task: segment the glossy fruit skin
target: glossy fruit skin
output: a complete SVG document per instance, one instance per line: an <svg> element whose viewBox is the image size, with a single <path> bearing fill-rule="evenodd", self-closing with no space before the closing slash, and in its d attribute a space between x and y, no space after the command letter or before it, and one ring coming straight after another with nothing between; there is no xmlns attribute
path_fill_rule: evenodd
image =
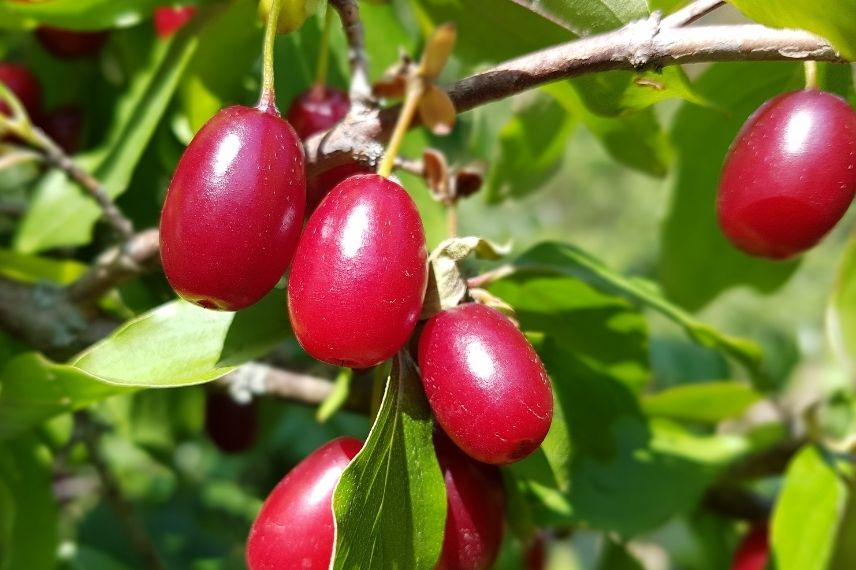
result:
<svg viewBox="0 0 856 570"><path fill-rule="evenodd" d="M315 176L307 178L307 203L306 208L307 216L312 214L325 196L335 187L347 178L360 174L369 174L374 173L372 169L355 162L336 166L320 173Z"/></svg>
<svg viewBox="0 0 856 570"><path fill-rule="evenodd" d="M490 568L497 557L502 541L504 529L504 493L501 475L497 467L475 461L462 452L440 432L436 432L434 438L436 454L445 480L447 499L447 514L442 551L435 570L480 570Z"/></svg>
<svg viewBox="0 0 856 570"><path fill-rule="evenodd" d="M42 97L42 90L39 81L26 67L12 63L0 63L0 82L14 93L31 117L38 118L41 113ZM0 103L0 113L9 115L12 111L4 101Z"/></svg>
<svg viewBox="0 0 856 570"><path fill-rule="evenodd" d="M803 90L780 95L764 103L745 123L728 152L720 181L717 208L719 224L727 237L736 247L751 255L777 259L786 259L802 253L820 241L844 215L856 192L856 114L844 100L832 94L815 90Z"/></svg>
<svg viewBox="0 0 856 570"><path fill-rule="evenodd" d="M359 440L351 437L340 437L329 442L309 455L288 473L269 494L251 528L247 543L246 558L250 570L281 570L291 568L327 570L334 546L334 523L332 507L332 496L341 474L363 445Z"/></svg>
<svg viewBox="0 0 856 570"><path fill-rule="evenodd" d="M396 183L374 174L349 177L331 191L308 220L296 252L288 287L288 307L292 326L299 344L314 358L333 365L364 369L392 357L406 342L418 320L427 282L427 258L424 229L416 206L405 190Z"/></svg>
<svg viewBox="0 0 856 570"><path fill-rule="evenodd" d="M223 453L239 453L250 448L256 440L258 433L258 411L255 399L246 404L237 403L227 392L217 391L209 391L206 395L206 405L205 428L209 437Z"/></svg>
<svg viewBox="0 0 856 570"><path fill-rule="evenodd" d="M744 536L735 552L732 564L732 570L764 570L767 564L769 556L769 540L768 536L769 532L768 525L764 523L755 526Z"/></svg>
<svg viewBox="0 0 856 570"><path fill-rule="evenodd" d="M155 30L158 37L163 38L167 38L173 35L189 21L196 12L196 6L186 6L180 7L162 6L155 9L153 17Z"/></svg>
<svg viewBox="0 0 856 570"><path fill-rule="evenodd" d="M73 59L90 57L98 53L107 40L109 32L103 31L87 32L61 29L44 26L37 29L35 33L39 41L51 54L60 59Z"/></svg>
<svg viewBox="0 0 856 570"><path fill-rule="evenodd" d="M237 310L255 303L273 288L287 268L297 245L305 206L305 183L303 149L293 129L276 114L242 106L233 106L221 110L197 133L180 159L165 199L160 226L161 257L165 274L173 289L182 297L203 307L225 310Z"/></svg>
<svg viewBox="0 0 856 570"><path fill-rule="evenodd" d="M56 109L46 114L40 121L40 126L45 132L52 139L68 154L73 154L79 150L81 145L84 125L84 115L79 107L68 105Z"/></svg>
<svg viewBox="0 0 856 570"><path fill-rule="evenodd" d="M418 346L418 360L426 395L439 425L461 449L475 459L489 464L506 464L521 460L535 450L545 438L551 424L553 412L552 389L544 367L534 349L510 320L495 309L476 303L467 303L442 311L426 322Z"/></svg>
<svg viewBox="0 0 856 570"><path fill-rule="evenodd" d="M301 138L305 140L312 135L327 130L342 120L348 112L350 105L348 95L344 91L328 86L316 86L296 96L292 102L288 111L287 118Z"/></svg>

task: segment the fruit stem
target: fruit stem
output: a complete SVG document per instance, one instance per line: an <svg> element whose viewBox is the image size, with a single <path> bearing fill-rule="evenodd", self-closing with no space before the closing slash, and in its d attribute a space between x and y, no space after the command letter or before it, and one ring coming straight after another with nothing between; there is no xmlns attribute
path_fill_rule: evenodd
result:
<svg viewBox="0 0 856 570"><path fill-rule="evenodd" d="M457 200L452 200L445 204L445 208L447 231L448 237L451 238L457 237L458 231L458 217Z"/></svg>
<svg viewBox="0 0 856 570"><path fill-rule="evenodd" d="M328 70L329 52L329 39L334 13L334 11L329 5L326 9L325 19L322 34L320 41L320 47L316 69L315 84L316 87L323 87L325 84Z"/></svg>
<svg viewBox="0 0 856 570"><path fill-rule="evenodd" d="M805 78L805 89L815 90L818 89L818 66L816 61L812 60L808 60L804 62Z"/></svg>
<svg viewBox="0 0 856 570"><path fill-rule="evenodd" d="M263 57L262 86L259 101L257 107L261 111L279 115L276 105L274 83L274 69L273 65L274 55L274 46L281 4L281 0L272 0L266 23L263 47Z"/></svg>
<svg viewBox="0 0 856 570"><path fill-rule="evenodd" d="M424 91L424 83L422 77L414 76L408 80L408 84L405 99L392 135L388 144L384 155L377 172L380 176L389 177L392 172L398 152L418 107L422 95Z"/></svg>

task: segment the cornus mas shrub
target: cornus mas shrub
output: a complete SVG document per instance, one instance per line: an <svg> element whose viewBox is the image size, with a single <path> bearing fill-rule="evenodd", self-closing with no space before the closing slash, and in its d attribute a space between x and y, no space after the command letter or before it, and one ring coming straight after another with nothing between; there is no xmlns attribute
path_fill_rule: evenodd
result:
<svg viewBox="0 0 856 570"><path fill-rule="evenodd" d="M0 569L220 568L225 569L645 569L838 570L856 569L854 474L856 251L849 208L856 190L855 9L835 0L567 0L563 2L389 0L32 1L9 0L0 11Z"/></svg>

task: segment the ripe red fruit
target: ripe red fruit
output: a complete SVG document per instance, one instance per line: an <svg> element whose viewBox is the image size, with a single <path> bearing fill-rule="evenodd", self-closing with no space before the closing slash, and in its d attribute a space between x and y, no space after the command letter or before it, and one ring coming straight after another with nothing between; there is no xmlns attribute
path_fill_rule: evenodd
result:
<svg viewBox="0 0 856 570"><path fill-rule="evenodd" d="M307 205L306 207L307 215L311 215L320 203L323 198L336 186L347 178L360 174L369 174L373 172L371 169L358 163L352 162L336 166L320 173L313 177L307 179Z"/></svg>
<svg viewBox="0 0 856 570"><path fill-rule="evenodd" d="M546 540L543 531L535 534L533 538L527 547L524 553L524 561L526 570L544 570L546 566Z"/></svg>
<svg viewBox="0 0 856 570"><path fill-rule="evenodd" d="M434 439L438 461L445 480L447 499L447 514L442 551L435 570L478 570L490 568L497 556L502 542L504 527L504 494L500 472L496 467L474 461L463 453L441 433L437 432Z"/></svg>
<svg viewBox="0 0 856 570"><path fill-rule="evenodd" d="M734 556L732 566L732 570L763 570L766 566L769 556L768 525L764 523L755 526L744 536L737 549Z"/></svg>
<svg viewBox="0 0 856 570"><path fill-rule="evenodd" d="M69 105L58 108L46 114L40 122L40 126L46 133L55 142L67 153L72 154L79 150L82 139L84 120L83 112L78 107Z"/></svg>
<svg viewBox="0 0 856 570"><path fill-rule="evenodd" d="M160 230L161 256L166 277L175 291L185 299L207 308L237 310L255 303L274 287L287 268L296 247L302 223L305 204L305 183L303 149L293 129L274 112L240 106L232 106L222 110L203 126L182 155L169 188L162 212Z"/></svg>
<svg viewBox="0 0 856 570"><path fill-rule="evenodd" d="M288 120L295 129L301 139L305 139L316 133L328 130L344 118L348 111L350 104L348 96L345 92L332 87L321 85L317 85L297 96L292 102L287 115Z"/></svg>
<svg viewBox="0 0 856 570"><path fill-rule="evenodd" d="M42 91L38 79L24 66L11 63L0 63L0 80L20 101L29 115L36 118L41 114ZM11 115L11 110L5 101L0 101L0 114Z"/></svg>
<svg viewBox="0 0 856 570"><path fill-rule="evenodd" d="M162 6L155 9L154 14L154 26L157 35L162 38L166 38L173 35L191 19L196 10L196 6L186 6L180 7Z"/></svg>
<svg viewBox="0 0 856 570"><path fill-rule="evenodd" d="M815 245L844 215L856 192L856 114L844 100L832 94L813 89L782 94L766 102L745 123L729 150L720 182L717 206L718 219L724 233L734 245L748 254L776 259L785 259L801 253Z"/></svg>
<svg viewBox="0 0 856 570"><path fill-rule="evenodd" d="M439 313L427 321L421 335L418 348L418 359L426 395L439 425L462 450L479 461L494 464L507 464L523 459L537 448L546 436L552 420L553 406L551 386L544 367L534 349L510 320L495 309L477 303L466 303Z"/></svg>
<svg viewBox="0 0 856 570"><path fill-rule="evenodd" d="M245 404L237 403L228 393L209 391L206 396L206 407L205 426L207 434L220 450L227 453L238 453L250 448L255 441L258 431L258 412L255 400Z"/></svg>
<svg viewBox="0 0 856 570"><path fill-rule="evenodd" d="M404 345L417 323L427 283L427 256L424 231L416 205L401 186L380 176L372 174L349 177L332 190L309 219L299 243L289 278L288 293L288 308L295 336L305 351L315 358L333 365L363 368L375 365L391 357Z"/></svg>
<svg viewBox="0 0 856 570"><path fill-rule="evenodd" d="M61 29L44 26L37 29L35 33L39 41L51 54L60 59L69 59L90 57L98 53L106 41L109 33L105 31L86 32Z"/></svg>
<svg viewBox="0 0 856 570"><path fill-rule="evenodd" d="M281 480L266 499L252 527L248 538L246 556L250 570L280 570L288 568L299 568L307 570L328 568L334 544L334 521L332 507L332 496L341 474L362 447L362 443L355 438L341 437L329 442L305 458Z"/></svg>

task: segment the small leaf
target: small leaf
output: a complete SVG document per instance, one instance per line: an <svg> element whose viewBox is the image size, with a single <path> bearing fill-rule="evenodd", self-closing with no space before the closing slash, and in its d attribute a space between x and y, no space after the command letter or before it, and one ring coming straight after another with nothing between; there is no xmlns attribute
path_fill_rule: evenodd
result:
<svg viewBox="0 0 856 570"><path fill-rule="evenodd" d="M350 386L353 375L353 369L349 368L341 368L334 381L333 389L317 409L316 418L320 423L324 423L344 405L350 392Z"/></svg>
<svg viewBox="0 0 856 570"><path fill-rule="evenodd" d="M420 118L424 125L435 135L441 136L449 134L454 126L456 118L456 111L454 105L446 92L432 84L427 86L419 102L419 110Z"/></svg>
<svg viewBox="0 0 856 570"><path fill-rule="evenodd" d="M647 395L642 399L642 409L647 415L665 417L676 420L709 423L716 423L722 420L741 415L753 404L761 399L762 395L750 386L735 382L707 382L682 385L653 394Z"/></svg>
<svg viewBox="0 0 856 570"><path fill-rule="evenodd" d="M380 410L363 448L344 471L334 493L335 545L331 569L358 568L405 568L417 570L430 570L436 564L443 541L446 512L446 494L444 481L434 451L432 439L432 417L414 364L406 353L396 356L393 373L388 382Z"/></svg>
<svg viewBox="0 0 856 570"><path fill-rule="evenodd" d="M425 80L432 81L440 75L453 50L457 34L456 28L453 24L447 23L437 27L429 38L421 60L420 73Z"/></svg>

